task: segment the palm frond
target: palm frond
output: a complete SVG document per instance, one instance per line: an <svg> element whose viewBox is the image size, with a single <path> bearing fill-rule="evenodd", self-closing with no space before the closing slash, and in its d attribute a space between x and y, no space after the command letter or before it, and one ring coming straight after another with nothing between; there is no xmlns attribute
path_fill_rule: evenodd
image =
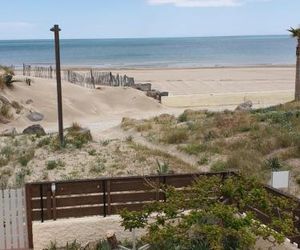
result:
<svg viewBox="0 0 300 250"><path fill-rule="evenodd" d="M291 27L291 28L286 31L289 31L290 32L292 37L300 38L300 28L298 28L296 29Z"/></svg>

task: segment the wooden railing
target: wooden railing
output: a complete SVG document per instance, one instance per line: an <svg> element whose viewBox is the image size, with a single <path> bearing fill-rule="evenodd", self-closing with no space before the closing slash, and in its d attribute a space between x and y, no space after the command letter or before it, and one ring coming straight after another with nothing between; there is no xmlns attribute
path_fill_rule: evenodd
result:
<svg viewBox="0 0 300 250"><path fill-rule="evenodd" d="M31 183L26 184L27 215L28 227L28 233L32 232L32 221L37 221L54 220L64 218L91 216L99 215L104 217L109 215L118 214L119 211L125 208L136 211L143 209L145 204L155 201L163 201L166 199L164 194L159 187L163 184L173 186L179 189L189 185L200 176L220 176L224 179L237 173L234 172L222 172L218 173L202 173L149 176L124 177L112 178L102 178L90 180L66 181L45 182ZM275 195L291 199L299 204L298 208L294 212L294 217L298 218L295 227L300 230L299 217L300 219L300 201L296 198L281 192L266 185L267 192L271 192ZM269 218L259 211L256 211L259 219L267 225ZM291 236L290 238L293 242L300 243L300 236ZM29 241L31 244L30 238L29 234Z"/></svg>

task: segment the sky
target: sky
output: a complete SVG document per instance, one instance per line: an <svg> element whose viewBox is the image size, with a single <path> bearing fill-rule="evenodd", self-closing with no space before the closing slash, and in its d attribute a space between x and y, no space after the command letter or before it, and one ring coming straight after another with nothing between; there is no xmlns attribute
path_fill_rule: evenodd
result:
<svg viewBox="0 0 300 250"><path fill-rule="evenodd" d="M268 35L287 34L286 29L291 26L296 27L300 25L300 0L6 0L1 0L0 31L0 40L15 39L45 39L52 38L53 34L48 30L55 24L59 24L62 30L61 37L69 39L78 38L127 38L150 37L191 37L214 36L255 35Z"/></svg>

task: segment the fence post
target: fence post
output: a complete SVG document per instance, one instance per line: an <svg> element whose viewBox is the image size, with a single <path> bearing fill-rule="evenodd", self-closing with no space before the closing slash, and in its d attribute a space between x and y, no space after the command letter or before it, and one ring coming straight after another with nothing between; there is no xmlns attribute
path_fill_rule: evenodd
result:
<svg viewBox="0 0 300 250"><path fill-rule="evenodd" d="M41 222L44 222L44 211L43 196L43 184L40 184L40 200L41 214Z"/></svg>
<svg viewBox="0 0 300 250"><path fill-rule="evenodd" d="M91 82L93 87L95 88L95 82L93 74L93 70L91 68L90 72L91 76Z"/></svg>
<svg viewBox="0 0 300 250"><path fill-rule="evenodd" d="M167 176L163 176L163 182L164 186L165 186L167 178ZM164 191L163 195L164 199L164 201L165 203L167 199L166 198L166 194Z"/></svg>
<svg viewBox="0 0 300 250"><path fill-rule="evenodd" d="M25 186L26 210L27 225L28 237L28 243L29 249L33 249L33 240L32 223L32 216L31 197L31 188L30 184L26 184Z"/></svg>
<svg viewBox="0 0 300 250"><path fill-rule="evenodd" d="M107 215L110 215L111 213L111 198L110 194L111 184L110 180L107 180Z"/></svg>
<svg viewBox="0 0 300 250"><path fill-rule="evenodd" d="M106 217L106 180L102 180L103 192L103 216Z"/></svg>

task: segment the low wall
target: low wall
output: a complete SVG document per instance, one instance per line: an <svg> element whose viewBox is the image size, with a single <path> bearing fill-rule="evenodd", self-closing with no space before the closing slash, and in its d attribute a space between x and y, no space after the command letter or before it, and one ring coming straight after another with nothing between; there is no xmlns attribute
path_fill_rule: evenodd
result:
<svg viewBox="0 0 300 250"><path fill-rule="evenodd" d="M54 221L47 221L43 223L39 222L33 222L33 233L34 249L40 250L44 249L49 246L50 242L56 242L58 246L65 246L67 242L71 243L75 240L83 245L89 242L94 242L98 240L106 238L106 232L109 230L113 230L116 234L118 240L122 241L126 239L131 240L132 234L128 231L124 231L124 228L120 224L121 219L120 216L115 215L111 216L105 217L100 216L86 217L82 218L62 219ZM140 237L144 230L136 230L136 236Z"/></svg>
<svg viewBox="0 0 300 250"><path fill-rule="evenodd" d="M168 97L162 96L161 99L161 103L166 106L173 107L200 107L223 106L236 106L246 100L251 100L255 106L265 106L288 102L294 99L294 91L271 91L267 92L231 93L224 93L204 94L186 95L166 96Z"/></svg>

